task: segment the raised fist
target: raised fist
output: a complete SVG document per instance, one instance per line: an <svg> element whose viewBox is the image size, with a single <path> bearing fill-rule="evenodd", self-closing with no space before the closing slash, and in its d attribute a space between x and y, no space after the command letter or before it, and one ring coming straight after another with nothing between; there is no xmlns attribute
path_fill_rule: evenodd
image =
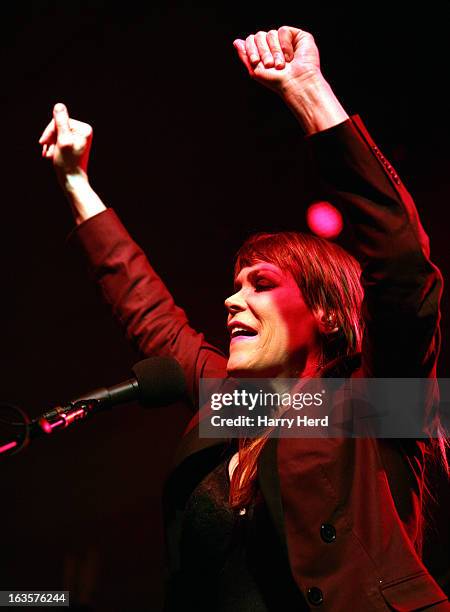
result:
<svg viewBox="0 0 450 612"><path fill-rule="evenodd" d="M241 39L236 39L233 44L252 78L278 93L282 93L284 90L299 86L320 74L320 63L318 49L311 34L297 28L284 26L277 30L261 31L256 34L250 34L245 41Z"/></svg>

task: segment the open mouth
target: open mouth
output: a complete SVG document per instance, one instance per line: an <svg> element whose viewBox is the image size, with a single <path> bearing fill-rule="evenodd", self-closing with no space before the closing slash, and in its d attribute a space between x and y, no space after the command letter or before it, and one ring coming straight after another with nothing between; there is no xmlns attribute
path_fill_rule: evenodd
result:
<svg viewBox="0 0 450 612"><path fill-rule="evenodd" d="M246 327L236 326L230 330L231 332L231 340L233 340L239 338L249 338L257 336L257 332L256 331Z"/></svg>

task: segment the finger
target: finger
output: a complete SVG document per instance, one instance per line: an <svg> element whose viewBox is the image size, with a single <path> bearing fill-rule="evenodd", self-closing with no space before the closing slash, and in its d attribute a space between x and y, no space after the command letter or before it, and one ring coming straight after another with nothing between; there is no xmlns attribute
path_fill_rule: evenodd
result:
<svg viewBox="0 0 450 612"><path fill-rule="evenodd" d="M261 59L259 55L258 49L255 42L255 38L253 34L247 37L245 41L246 50L247 56L252 66L254 66L259 63L260 59Z"/></svg>
<svg viewBox="0 0 450 612"><path fill-rule="evenodd" d="M274 59L269 47L267 40L267 33L263 31L259 31L255 36L255 42L258 49L259 55L263 63L265 68L270 68L274 66Z"/></svg>
<svg viewBox="0 0 450 612"><path fill-rule="evenodd" d="M284 26L278 29L278 36L281 48L283 52L287 62L291 62L294 57L293 41L296 30L287 26Z"/></svg>
<svg viewBox="0 0 450 612"><path fill-rule="evenodd" d="M65 144L69 144L71 140L71 131L69 123L69 117L67 109L63 103L59 103L54 106L53 113L54 120L56 125L57 137L58 142L62 147Z"/></svg>
<svg viewBox="0 0 450 612"><path fill-rule="evenodd" d="M278 30L270 30L267 35L267 42L271 53L273 57L275 67L278 69L283 69L285 66L285 57L280 45L278 34Z"/></svg>
<svg viewBox="0 0 450 612"><path fill-rule="evenodd" d="M54 143L53 145L52 143L48 148L45 155L46 158L53 158L55 147Z"/></svg>
<svg viewBox="0 0 450 612"><path fill-rule="evenodd" d="M233 45L237 52L240 59L246 67L249 73L253 75L253 69L250 61L247 55L245 41L240 39L236 39L233 43Z"/></svg>
<svg viewBox="0 0 450 612"><path fill-rule="evenodd" d="M43 132L38 142L41 144L47 143L51 141L55 141L56 139L56 130L54 120L52 119L46 127Z"/></svg>
<svg viewBox="0 0 450 612"><path fill-rule="evenodd" d="M77 134L86 138L92 136L93 131L91 126L84 122L69 118L69 126L72 133Z"/></svg>

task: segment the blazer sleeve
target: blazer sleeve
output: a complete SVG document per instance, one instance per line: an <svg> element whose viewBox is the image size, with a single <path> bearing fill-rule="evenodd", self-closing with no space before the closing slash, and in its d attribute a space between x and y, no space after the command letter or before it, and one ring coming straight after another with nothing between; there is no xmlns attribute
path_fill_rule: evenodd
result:
<svg viewBox="0 0 450 612"><path fill-rule="evenodd" d="M126 332L127 337L143 356L159 355L175 357L183 368L191 401L196 410L198 407L198 386L200 377L213 378L222 378L226 371L226 358L219 350L205 341L203 334L196 331L190 326L185 312L176 305L165 285L152 267L143 251L132 239L114 211L107 209L84 222L74 230L69 239L78 243L87 258L91 274L100 288L103 298L110 306L115 317Z"/></svg>
<svg viewBox="0 0 450 612"><path fill-rule="evenodd" d="M345 122L308 138L319 173L332 202L341 209L352 236L351 250L362 266L361 278L364 291L363 311L365 328L362 351L362 375L369 377L434 377L440 342L439 329L439 306L442 290L442 275L430 259L429 240L422 226L413 200L394 169L371 138L360 118L355 116Z"/></svg>

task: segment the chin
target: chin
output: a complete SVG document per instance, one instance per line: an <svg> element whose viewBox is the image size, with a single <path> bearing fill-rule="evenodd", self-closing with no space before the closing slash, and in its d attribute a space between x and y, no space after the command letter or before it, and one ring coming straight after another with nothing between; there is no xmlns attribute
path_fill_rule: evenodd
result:
<svg viewBox="0 0 450 612"><path fill-rule="evenodd" d="M236 360L229 359L227 366L227 372L229 376L236 378L240 378L253 377L257 375L257 371L250 365L244 362L240 362Z"/></svg>
<svg viewBox="0 0 450 612"><path fill-rule="evenodd" d="M266 366L251 364L247 364L244 362L234 362L230 359L227 365L227 373L234 378L261 378L276 377L278 373L278 368L275 366Z"/></svg>

